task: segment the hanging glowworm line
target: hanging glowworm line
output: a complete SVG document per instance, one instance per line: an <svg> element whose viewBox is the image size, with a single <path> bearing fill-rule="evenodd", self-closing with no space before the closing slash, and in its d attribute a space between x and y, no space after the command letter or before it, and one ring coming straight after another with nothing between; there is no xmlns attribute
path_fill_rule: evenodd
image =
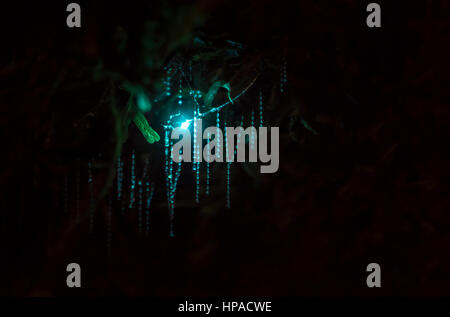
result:
<svg viewBox="0 0 450 317"><path fill-rule="evenodd" d="M254 149L255 141L255 137L253 128L254 126L254 118L255 120L254 111L252 107L251 116L251 123L250 127L252 127L251 130L250 143L250 147L252 151Z"/></svg>
<svg viewBox="0 0 450 317"><path fill-rule="evenodd" d="M120 198L121 204L120 202L121 214L123 216L125 215L126 205L126 201L124 191L124 181L125 177L124 170L124 164L125 162L121 159L119 160L121 161L120 168Z"/></svg>
<svg viewBox="0 0 450 317"><path fill-rule="evenodd" d="M220 131L220 111L217 111L216 116L216 127L217 125L216 135L215 137L217 141L216 144L216 149L215 147L216 153L216 157L220 157L221 153L220 152Z"/></svg>
<svg viewBox="0 0 450 317"><path fill-rule="evenodd" d="M284 93L287 81L287 64L286 55L284 55L280 71L280 92L283 93Z"/></svg>
<svg viewBox="0 0 450 317"><path fill-rule="evenodd" d="M169 142L169 152L170 158L169 165L170 183L170 201L171 205L170 206L171 210L173 210L173 203L174 205L173 196L173 192L172 192L174 180L173 169L173 154L171 149L173 148L173 142L171 139Z"/></svg>
<svg viewBox="0 0 450 317"><path fill-rule="evenodd" d="M284 81L283 68L283 64L280 68L280 93L284 93Z"/></svg>
<svg viewBox="0 0 450 317"><path fill-rule="evenodd" d="M171 86L170 88L171 78L170 74L171 72L171 68L167 67L166 70L167 68L166 77L165 83L166 89L166 96L170 96L171 94Z"/></svg>
<svg viewBox="0 0 450 317"><path fill-rule="evenodd" d="M181 149L178 154L179 155L178 160L178 165L175 176L172 183L171 190L172 204L171 208L172 208L171 212L172 216L171 233L171 237L175 236L174 235L173 230L173 222L174 214L175 202L176 190L178 182L181 172L182 165L181 158L182 160L181 153Z"/></svg>
<svg viewBox="0 0 450 317"><path fill-rule="evenodd" d="M239 148L239 146L241 142L241 130L239 130L237 138L236 147L235 145L234 154L236 158L237 156L237 152ZM227 207L230 208L231 206L231 194L230 182L228 181L227 185L228 185L227 189L227 193L229 193L229 196L227 196ZM244 115L241 115L241 119L240 124L239 126L243 128L244 122ZM227 176L229 176L229 166L227 166ZM243 145L245 148L245 141L244 139L244 145Z"/></svg>
<svg viewBox="0 0 450 317"><path fill-rule="evenodd" d="M174 211L172 207L172 168L168 166L172 164L168 161L172 161L171 156L171 154L169 154L170 149L169 148L170 143L169 140L169 134L170 132L167 128L165 131L165 158L166 156L165 163L166 185L167 198L170 222L170 236L173 236L173 227Z"/></svg>
<svg viewBox="0 0 450 317"><path fill-rule="evenodd" d="M207 155L206 172L206 189L205 191L207 196L209 196L210 192L210 152L210 142L211 134L208 132L207 134L208 142L206 146Z"/></svg>
<svg viewBox="0 0 450 317"><path fill-rule="evenodd" d="M199 203L200 185L200 154L201 148L202 148L200 143L195 141L198 138L194 137L194 162L193 165L197 167L195 167L196 183L196 192L195 199L196 203ZM194 118L194 136L196 135L196 130L197 132L198 127L196 127L196 121ZM197 111L195 111L194 116L195 119Z"/></svg>
<svg viewBox="0 0 450 317"><path fill-rule="evenodd" d="M138 181L139 193L138 212L138 231L140 235L143 231L143 222L142 218L143 218L142 212L143 204L143 185L141 180Z"/></svg>
<svg viewBox="0 0 450 317"><path fill-rule="evenodd" d="M117 170L116 174L117 188L117 200L120 200L121 198L121 189L120 168L121 163L120 154L117 160Z"/></svg>
<svg viewBox="0 0 450 317"><path fill-rule="evenodd" d="M193 171L195 171L195 199L196 203L199 203L200 191L200 159L202 148L202 144L198 142L197 138L194 136L193 154L194 159L193 164ZM194 105L194 111L193 115L194 119L194 125L193 132L196 137L198 127L196 119L198 119L198 114L200 111L200 107L197 101L197 98L201 98L201 91L191 91L191 95L192 93L195 102Z"/></svg>
<svg viewBox="0 0 450 317"><path fill-rule="evenodd" d="M150 163L150 161L148 157L145 160L144 168L143 169L141 179L143 180L147 178L148 178L147 175Z"/></svg>
<svg viewBox="0 0 450 317"><path fill-rule="evenodd" d="M169 201L169 210L171 215L171 219L173 218L174 214L174 210L173 206L174 204L173 197L173 193L172 189L173 189L174 178L173 173L173 154L171 150L173 147L173 141L171 140L169 140Z"/></svg>
<svg viewBox="0 0 450 317"><path fill-rule="evenodd" d="M284 56L283 58L282 63L280 67L280 93L284 93Z"/></svg>
<svg viewBox="0 0 450 317"><path fill-rule="evenodd" d="M259 101L259 113L260 123L260 127L263 127L263 104L262 95L262 91L260 88Z"/></svg>
<svg viewBox="0 0 450 317"><path fill-rule="evenodd" d="M136 184L135 175L135 151L133 148L132 152L131 161L131 179L130 196L129 209L132 209L134 205L135 199L135 188Z"/></svg>
<svg viewBox="0 0 450 317"><path fill-rule="evenodd" d="M92 161L88 161L88 174L89 194L90 196L89 213L90 220L89 225L89 233L91 234L93 233L94 219L94 202L93 183L92 163Z"/></svg>
<svg viewBox="0 0 450 317"><path fill-rule="evenodd" d="M239 149L239 145L241 142L240 138L241 134L241 131L239 130L237 138L236 146L235 155L237 154L237 150ZM243 128L244 122L244 117L245 116L241 115L241 120L239 126ZM245 139L244 141L244 146L245 144Z"/></svg>
<svg viewBox="0 0 450 317"><path fill-rule="evenodd" d="M178 99L178 104L181 106L183 102L182 99L182 80L180 76L179 83ZM180 73L181 71L181 66L180 68Z"/></svg>
<svg viewBox="0 0 450 317"><path fill-rule="evenodd" d="M169 136L170 132L168 128L165 131L165 165L166 183L166 187L168 206L170 221L170 236L173 237L174 235L173 229L174 211L174 204L176 192L176 189L181 172L182 163L181 160L181 152L178 153L179 157L179 162L174 176L173 173L173 154L171 150L173 146L173 142L169 140Z"/></svg>
<svg viewBox="0 0 450 317"><path fill-rule="evenodd" d="M200 159L202 148L202 137L198 143L197 137L194 137L194 151L193 158L194 156L193 169L195 172L195 199L196 203L199 203L200 191ZM197 98L201 98L202 96L200 91L195 91L197 92L193 92L194 104L194 111L193 115L194 119L194 136L196 136L198 127L196 119L198 119L198 114L200 111L200 106L197 101Z"/></svg>
<svg viewBox="0 0 450 317"><path fill-rule="evenodd" d="M196 113L195 104L194 106L194 120L193 133L194 137L193 142L193 154L194 160L192 165L193 171L196 171L196 167L197 167L195 163L197 147L197 138L195 137L197 133L197 128Z"/></svg>
<svg viewBox="0 0 450 317"><path fill-rule="evenodd" d="M200 186L200 163L202 154L203 142L203 138L200 138L200 142L201 143L197 142L197 163L196 178L197 196L197 202L199 202ZM200 109L198 108L197 110L199 111Z"/></svg>
<svg viewBox="0 0 450 317"><path fill-rule="evenodd" d="M228 143L226 142L224 142L228 144L226 144L226 189L226 205L229 210L231 205L230 199L231 201L230 184L230 170L231 164L229 152ZM227 123L226 120L224 124L225 128L225 134L224 139L227 140L227 132L226 125L227 127Z"/></svg>
<svg viewBox="0 0 450 317"><path fill-rule="evenodd" d="M171 203L170 201L171 175L169 175L169 159L170 161L169 154L169 134L170 132L167 128L165 131L165 169L166 183L166 187L167 199L169 211L170 211L170 207Z"/></svg>
<svg viewBox="0 0 450 317"><path fill-rule="evenodd" d="M174 200L178 178L181 170L181 152L177 172L175 177L173 177L172 162L172 154L169 155L169 148L172 149L172 142L169 143L169 133L174 127L172 124L172 119L181 115L181 113L176 113L178 114L171 115L167 123L163 126L165 130L165 163L166 185L167 198L170 218L170 237L174 236L173 230L174 210ZM229 104L232 103L247 91L254 83L258 77L259 73L244 90L232 98L229 94L229 100L221 105L216 107L214 107L203 113L200 112L200 106L196 100L197 96L201 97L198 91L193 98L197 106L196 112L194 109L194 119L187 119L188 122L194 120L194 128L196 128L195 118L202 118L210 113L215 112L217 113L216 122L217 126L216 145L215 149L216 155L220 157L221 153L220 144L220 110ZM199 178L200 162L199 162L194 162L193 167L196 172L196 200L198 203L199 193ZM194 146L194 159L196 154L199 161L200 161L200 147L196 144ZM207 180L208 184L207 191L208 195L210 190L209 181L209 165L208 163ZM190 87L189 81L185 78L185 79ZM181 75L186 76L183 71ZM179 100L182 103L181 97Z"/></svg>
<svg viewBox="0 0 450 317"><path fill-rule="evenodd" d="M154 183L151 184L151 189L150 187L150 183L148 180L146 183L146 196L147 200L146 205L146 235L148 235L150 230L150 209L151 203L154 193Z"/></svg>
<svg viewBox="0 0 450 317"><path fill-rule="evenodd" d="M123 161L122 161L120 156L119 155L117 162L117 200L120 201L122 197L123 178Z"/></svg>
<svg viewBox="0 0 450 317"><path fill-rule="evenodd" d="M173 199L175 198L176 190L178 182L179 176L180 178L181 170L181 160L182 158L181 151L180 149L178 160L177 166L178 166L174 177L174 181L173 181L171 190L173 194Z"/></svg>

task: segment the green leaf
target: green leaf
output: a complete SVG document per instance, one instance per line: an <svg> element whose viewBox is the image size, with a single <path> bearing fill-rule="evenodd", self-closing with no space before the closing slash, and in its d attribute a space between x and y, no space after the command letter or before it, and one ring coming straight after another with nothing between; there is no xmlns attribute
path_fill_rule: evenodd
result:
<svg viewBox="0 0 450 317"><path fill-rule="evenodd" d="M151 128L147 120L141 111L137 111L136 115L133 120L133 121L147 141L147 142L152 143L160 141L160 137L156 131Z"/></svg>

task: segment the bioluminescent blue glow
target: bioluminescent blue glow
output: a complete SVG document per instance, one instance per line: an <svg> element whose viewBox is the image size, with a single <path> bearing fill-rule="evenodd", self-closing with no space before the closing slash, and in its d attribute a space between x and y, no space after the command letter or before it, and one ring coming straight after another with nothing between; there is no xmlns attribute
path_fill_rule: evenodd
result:
<svg viewBox="0 0 450 317"><path fill-rule="evenodd" d="M236 156L238 149L239 151L239 146L241 142L241 131L239 131L236 144L235 154ZM244 122L244 115L241 115L241 120L239 124L239 126L243 128ZM245 145L245 140L244 142L244 147Z"/></svg>
<svg viewBox="0 0 450 317"><path fill-rule="evenodd" d="M170 199L171 177L169 173L169 159L170 161L169 152L169 134L170 132L167 128L165 131L165 143L164 141L165 149L165 175L167 199L169 211L170 213L170 208L171 204Z"/></svg>
<svg viewBox="0 0 450 317"><path fill-rule="evenodd" d="M142 212L143 206L143 185L141 180L139 180L138 183L138 231L140 235L143 231L143 222L142 218L143 218Z"/></svg>
<svg viewBox="0 0 450 317"><path fill-rule="evenodd" d="M287 81L287 64L286 55L283 56L282 64L280 68L280 92L283 93L284 93Z"/></svg>
<svg viewBox="0 0 450 317"><path fill-rule="evenodd" d="M226 144L226 159L227 163L226 176L226 206L229 210L231 204L230 201L231 194L230 193L230 173L231 163L229 157L230 159L230 151L233 149L229 149L228 144ZM225 132L224 139L227 140L227 129L225 129ZM225 128L227 126L227 122L225 120L224 124Z"/></svg>
<svg viewBox="0 0 450 317"><path fill-rule="evenodd" d="M187 120L183 122L180 126L181 129L188 129L192 120Z"/></svg>
<svg viewBox="0 0 450 317"><path fill-rule="evenodd" d="M209 163L210 157L210 142L211 134L209 133L207 133L207 139L208 137L206 148L207 148L207 152L206 175L206 187L205 192L208 197L210 193L210 161Z"/></svg>
<svg viewBox="0 0 450 317"><path fill-rule="evenodd" d="M169 142L169 154L170 158L169 163L169 173L170 185L170 189L172 189L174 179L173 176L173 154L171 150L173 147L173 142L171 139ZM173 202L171 199L171 204L173 204Z"/></svg>
<svg viewBox="0 0 450 317"><path fill-rule="evenodd" d="M285 55L284 57L284 76L283 78L285 86L286 86L287 82L287 59Z"/></svg>
<svg viewBox="0 0 450 317"><path fill-rule="evenodd" d="M171 96L171 68L166 68L166 78L164 82L165 86L165 92L166 96Z"/></svg>
<svg viewBox="0 0 450 317"><path fill-rule="evenodd" d="M121 157L121 155L119 155L117 161L117 177L116 175L117 181L117 201L121 201L121 214L124 215L125 211L125 199L121 199L123 198L123 194L124 174L124 162Z"/></svg>
<svg viewBox="0 0 450 317"><path fill-rule="evenodd" d="M253 129L252 129L250 137L250 149L252 150L254 149L255 141L255 137ZM254 127L255 119L254 111L252 108L251 115L251 121L250 126L253 127Z"/></svg>
<svg viewBox="0 0 450 317"><path fill-rule="evenodd" d="M181 150L178 154L178 161L179 161L177 165L178 165L177 168L173 181L171 190L172 194L172 200L173 198L172 206L174 209L174 200L175 198L178 181L181 173L182 164L181 159Z"/></svg>
<svg viewBox="0 0 450 317"><path fill-rule="evenodd" d="M263 102L262 95L262 91L260 88L259 99L259 115L260 123L260 127L263 127Z"/></svg>
<svg viewBox="0 0 450 317"><path fill-rule="evenodd" d="M193 168L195 171L195 178L196 176L195 185L195 199L196 203L199 203L200 193L200 158L202 154L202 144L198 142L197 141L195 136L194 138L194 157ZM194 106L194 135L196 135L197 129L198 129L197 124L197 120L195 120L199 109L198 109L196 103ZM202 139L200 139L200 142L202 142Z"/></svg>
<svg viewBox="0 0 450 317"><path fill-rule="evenodd" d="M181 105L182 105L183 102L182 97L182 79L180 75L179 83L178 98L178 104ZM182 70L181 69L181 65L179 68L180 74Z"/></svg>
<svg viewBox="0 0 450 317"><path fill-rule="evenodd" d="M201 99L203 96L201 91L199 90L190 90L189 93L189 95L193 96L194 99Z"/></svg>
<svg viewBox="0 0 450 317"><path fill-rule="evenodd" d="M221 142L220 137L220 111L217 111L216 117L216 121L217 131L215 138L217 138L216 146L215 150L217 151L217 155L219 158L221 154L220 153L221 150L220 147Z"/></svg>
<svg viewBox="0 0 450 317"><path fill-rule="evenodd" d="M196 108L194 104L194 120L193 133L195 137L196 133L197 135L197 121L195 119L196 112ZM197 138L193 137L195 138L193 140L193 153L194 161L196 157L197 145ZM192 166L193 170L194 171L195 171L197 166L194 162Z"/></svg>
<svg viewBox="0 0 450 317"><path fill-rule="evenodd" d="M172 147L169 138L170 131L167 128L165 131L165 167L166 183L166 187L168 207L170 222L169 234L172 238L174 236L173 231L174 210L173 205L173 199L172 188L173 184L172 169L172 162L173 162L172 158L171 149Z"/></svg>
<svg viewBox="0 0 450 317"><path fill-rule="evenodd" d="M135 188L136 184L135 167L135 151L133 148L131 158L131 167L130 194L129 209L132 209L134 205L135 199Z"/></svg>
<svg viewBox="0 0 450 317"><path fill-rule="evenodd" d="M193 164L197 165L196 170L196 192L195 199L196 203L199 203L200 193L200 162L194 162Z"/></svg>
<svg viewBox="0 0 450 317"><path fill-rule="evenodd" d="M173 154L171 150L173 147L173 142L170 140L169 142L170 129L165 129L165 166L166 184L166 188L168 207L170 222L170 236L173 237L174 235L173 225L174 217L175 200L176 190L178 182L181 172L182 165L181 158L181 153L178 153L179 157L179 161L175 175L173 172Z"/></svg>

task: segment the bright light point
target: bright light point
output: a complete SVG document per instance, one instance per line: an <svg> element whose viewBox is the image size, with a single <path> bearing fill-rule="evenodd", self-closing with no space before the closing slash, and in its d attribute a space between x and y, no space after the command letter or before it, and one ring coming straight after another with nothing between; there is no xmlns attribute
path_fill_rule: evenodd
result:
<svg viewBox="0 0 450 317"><path fill-rule="evenodd" d="M188 129L190 125L190 121L192 120L186 120L186 121L182 123L180 127L183 129Z"/></svg>

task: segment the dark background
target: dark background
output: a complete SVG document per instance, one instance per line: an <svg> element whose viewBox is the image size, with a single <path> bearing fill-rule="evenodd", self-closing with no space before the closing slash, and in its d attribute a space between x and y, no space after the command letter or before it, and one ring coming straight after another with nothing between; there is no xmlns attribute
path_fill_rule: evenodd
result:
<svg viewBox="0 0 450 317"><path fill-rule="evenodd" d="M327 296L450 295L448 145L450 111L448 105L449 26L447 1L378 1L382 9L382 28L370 30L366 25L366 1L341 1L301 0L293 2L273 1L176 1L166 5L154 2L114 1L79 1L82 9L82 29L66 28L66 3L16 1L2 7L2 24L1 117L3 147L1 179L0 226L1 233L0 294L5 296L116 295L141 296L196 296L235 295L287 296L314 295ZM122 151L128 157L134 147L139 159L138 172L142 171L142 158L151 158L150 178L157 183L149 237L137 233L136 209L121 217L116 201L113 209L111 255L107 253L106 198L99 198L94 235L89 235L87 214L78 226L74 222L74 177L78 157L83 167L92 156L102 154L98 161L108 164L115 138L105 112L100 111L85 125L75 125L99 102L107 88L125 78L144 85L152 93L163 65L188 44L196 32L245 44L248 50L239 70L259 57L279 67L284 53L288 62L288 88L284 95L278 94L279 69L268 70L257 82L266 91L268 126L280 126L280 168L277 173L261 175L252 164L235 164L232 169L232 209L225 209L225 164L214 166L211 197L194 204L193 172L185 168L176 199L175 238L169 238L161 143L149 146L132 124ZM382 289L366 288L366 266L373 261L382 265ZM82 269L82 289L66 288L66 264L78 262ZM145 51L143 21L156 21L155 46ZM161 124L168 115L165 108L154 108L147 118L161 136ZM231 119L247 112L257 93L250 91L239 108L229 111ZM120 79L93 76L100 60L104 68L121 75ZM99 166L95 171L96 194L102 190L107 172ZM69 214L64 214L63 179L69 175ZM128 36L125 52L115 53L121 34L113 31L120 27ZM81 197L83 214L89 202L86 182ZM148 53L154 62L147 70L141 63ZM319 132L317 136L300 124L301 118ZM252 74L243 72L238 77L247 83ZM118 103L126 103L126 94L118 95ZM211 65L210 73L223 66ZM86 168L82 169L82 180L86 179ZM205 74L205 87L211 80Z"/></svg>

